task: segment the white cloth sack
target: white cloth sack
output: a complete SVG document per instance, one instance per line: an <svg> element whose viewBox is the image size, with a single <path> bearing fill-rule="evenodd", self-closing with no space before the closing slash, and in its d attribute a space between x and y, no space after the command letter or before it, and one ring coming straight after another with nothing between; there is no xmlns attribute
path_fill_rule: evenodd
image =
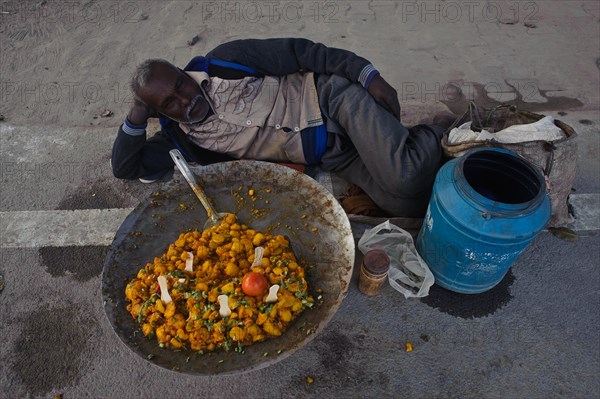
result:
<svg viewBox="0 0 600 399"><path fill-rule="evenodd" d="M448 137L449 144L458 144L471 141L494 141L502 143L519 143L531 141L547 141L552 142L566 137L563 131L559 127L554 124L554 120L552 116L546 116L535 123L518 125L514 125L495 133L491 133L485 130L478 132L471 131L471 122L467 122L460 126L451 130Z"/></svg>

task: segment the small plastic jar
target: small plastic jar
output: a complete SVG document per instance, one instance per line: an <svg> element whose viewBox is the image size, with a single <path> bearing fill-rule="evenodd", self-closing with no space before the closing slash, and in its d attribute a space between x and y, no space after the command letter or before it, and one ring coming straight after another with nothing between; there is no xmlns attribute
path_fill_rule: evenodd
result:
<svg viewBox="0 0 600 399"><path fill-rule="evenodd" d="M371 297L377 295L381 287L387 279L390 264L390 260L386 253L383 250L375 249L366 253L364 257L361 265L358 288L360 292Z"/></svg>

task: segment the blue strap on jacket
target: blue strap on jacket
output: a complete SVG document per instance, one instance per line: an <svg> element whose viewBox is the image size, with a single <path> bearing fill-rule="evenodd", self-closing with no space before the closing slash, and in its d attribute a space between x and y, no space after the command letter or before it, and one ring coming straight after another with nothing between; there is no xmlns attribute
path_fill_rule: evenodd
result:
<svg viewBox="0 0 600 399"><path fill-rule="evenodd" d="M327 142L327 133L325 123L320 125L306 128L301 131L301 138L305 159L308 165L316 165L320 163L321 158L326 150Z"/></svg>
<svg viewBox="0 0 600 399"><path fill-rule="evenodd" d="M196 56L188 63L184 69L184 71L202 71L208 73L209 65L214 65L231 69L242 71L247 73L251 75L258 75L257 71L249 67L239 64L231 62L225 61L220 60L212 58L208 58L201 56Z"/></svg>

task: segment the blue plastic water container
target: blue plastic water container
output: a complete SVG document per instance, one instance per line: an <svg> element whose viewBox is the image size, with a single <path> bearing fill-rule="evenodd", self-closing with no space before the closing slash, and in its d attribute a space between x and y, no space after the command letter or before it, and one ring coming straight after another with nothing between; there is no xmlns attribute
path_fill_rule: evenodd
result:
<svg viewBox="0 0 600 399"><path fill-rule="evenodd" d="M485 292L498 284L518 257L545 226L551 215L551 208L543 175L539 169L521 156L511 151L494 148L479 148L468 151L464 156L447 162L438 172L424 222L417 239L417 250L430 268L438 285L456 292L470 294Z"/></svg>

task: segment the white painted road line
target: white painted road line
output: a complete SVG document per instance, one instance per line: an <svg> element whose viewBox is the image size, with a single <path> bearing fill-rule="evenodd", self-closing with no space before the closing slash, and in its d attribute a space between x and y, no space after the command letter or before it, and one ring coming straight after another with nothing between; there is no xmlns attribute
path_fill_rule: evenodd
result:
<svg viewBox="0 0 600 399"><path fill-rule="evenodd" d="M53 246L57 247L94 245L107 246L111 244L118 229L123 221L134 208L115 208L108 209L42 211L28 211L0 212L0 247L7 248L32 248ZM575 231L589 231L600 230L600 194L578 194L570 196L570 201L573 206L577 218L572 227Z"/></svg>
<svg viewBox="0 0 600 399"><path fill-rule="evenodd" d="M77 246L96 245L107 246L111 244L118 229L123 221L132 210L132 208L115 209L66 210L54 211L30 211L0 212L0 246L7 248L20 248Z"/></svg>

